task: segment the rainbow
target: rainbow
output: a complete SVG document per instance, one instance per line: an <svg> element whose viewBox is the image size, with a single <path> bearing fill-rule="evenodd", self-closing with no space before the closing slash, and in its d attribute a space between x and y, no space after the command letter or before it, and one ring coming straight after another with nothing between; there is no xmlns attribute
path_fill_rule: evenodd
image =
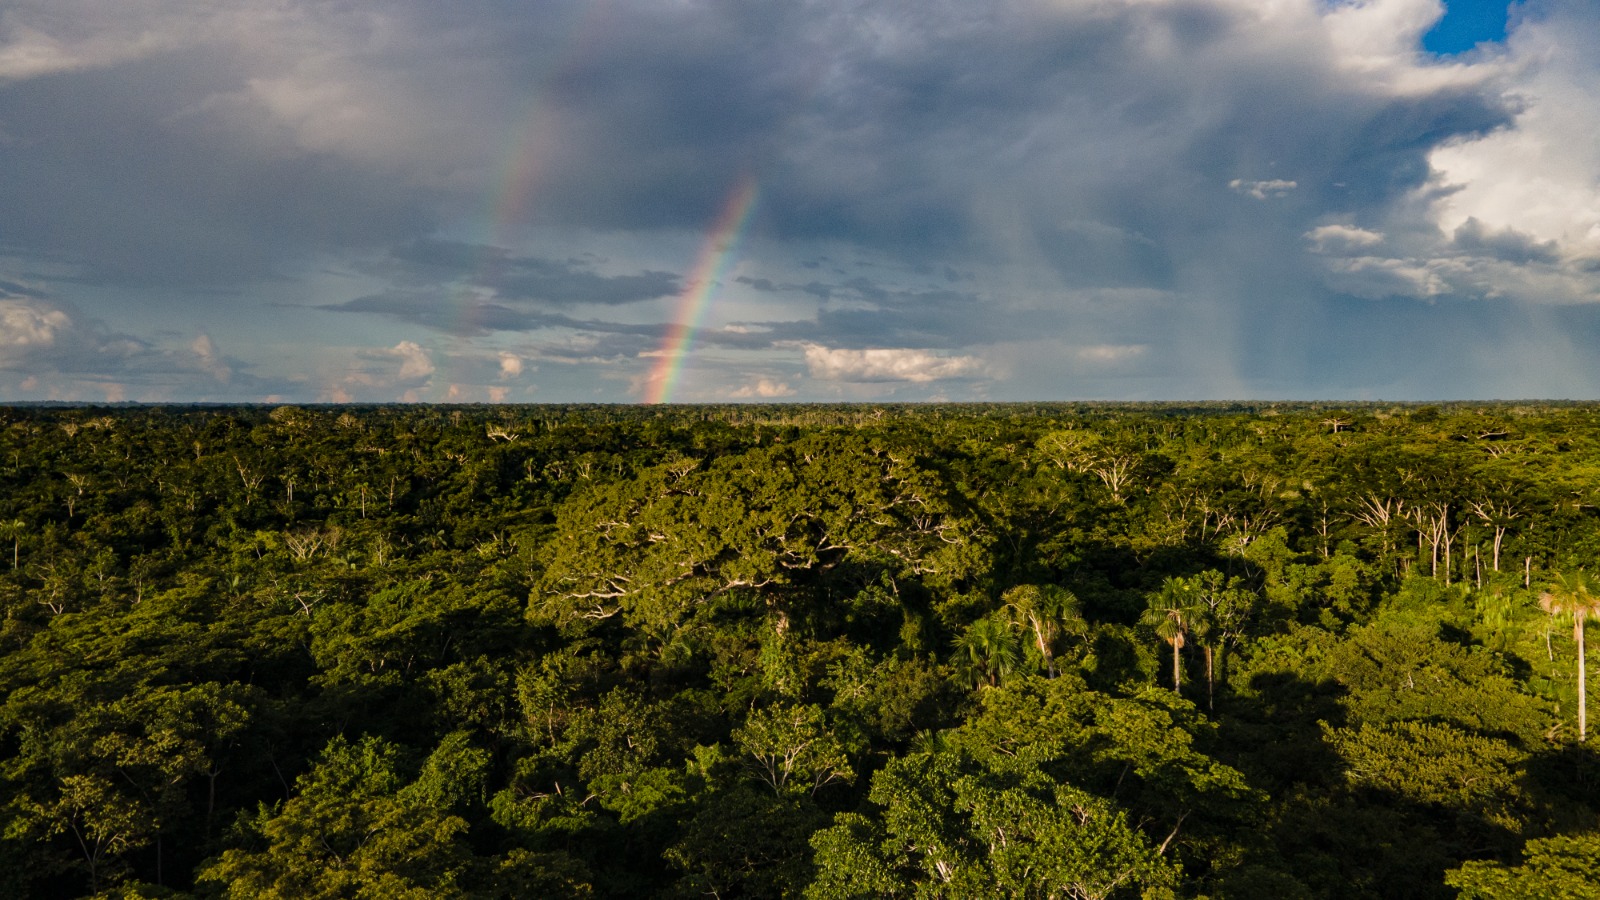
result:
<svg viewBox="0 0 1600 900"><path fill-rule="evenodd" d="M547 99L548 87L588 58L611 24L611 0L587 0L576 7L578 13L567 23L562 42L564 48L538 80L541 85L528 96L521 109L509 117L505 144L494 172L481 232L473 241L481 246L474 270L457 283L453 298L456 335L473 335L482 329L480 286L496 287L503 276L505 254L518 245L549 161L555 152L559 123L555 122L556 110Z"/></svg>
<svg viewBox="0 0 1600 900"><path fill-rule="evenodd" d="M719 279L736 255L735 251L756 201L758 191L755 180L745 176L732 191L707 239L679 298L678 311L674 321L667 329L656 355L657 361L645 380L645 402L649 404L668 402L681 374L695 335Z"/></svg>

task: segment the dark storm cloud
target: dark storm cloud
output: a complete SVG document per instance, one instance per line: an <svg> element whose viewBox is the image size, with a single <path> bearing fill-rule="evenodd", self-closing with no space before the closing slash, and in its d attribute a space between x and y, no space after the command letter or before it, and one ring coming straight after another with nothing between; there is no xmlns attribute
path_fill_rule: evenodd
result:
<svg viewBox="0 0 1600 900"><path fill-rule="evenodd" d="M660 325L631 325L588 319L578 319L564 315L515 309L502 304L472 299L456 300L436 293L392 292L356 298L345 303L318 307L331 312L373 314L457 336L483 335L495 332L525 332L546 329L565 329L596 333L657 335L664 329Z"/></svg>
<svg viewBox="0 0 1600 900"><path fill-rule="evenodd" d="M435 197L334 155L293 152L270 127L244 134L204 111L205 100L218 91L238 87L246 75L208 53L194 53L81 72L70 72L0 86L0 125L11 139L0 150L0 205L9 215L0 239L10 252L36 255L77 269L84 281L113 286L233 287L281 275L283 265L313 252L386 243L428 229L436 222Z"/></svg>
<svg viewBox="0 0 1600 900"><path fill-rule="evenodd" d="M742 346L777 345L801 342L860 349L889 346L909 346L947 350L982 345L1033 340L1045 335L1070 338L1076 334L1123 343L1158 319L1172 299L1159 291L1080 290L1056 303L1025 308L975 292L945 289L893 289L865 277L838 283L778 283L762 279L740 281L768 294L803 293L828 300L811 319L737 322L752 331L703 333L696 339Z"/></svg>
<svg viewBox="0 0 1600 900"><path fill-rule="evenodd" d="M905 256L984 255L984 202L1012 208L1027 222L1062 277L1077 285L1168 285L1186 265L1215 258L1218 211L1241 202L1227 193L1230 181L1294 180L1299 186L1279 209L1229 216L1227 234L1295 226L1334 204L1352 213L1388 202L1426 177L1425 153L1439 142L1504 124L1508 112L1469 87L1396 99L1334 77L1330 61L1292 55L1299 47L1261 47L1240 9L1216 4L1174 3L1051 7L1015 2L977 9L964 4L779 6L727 1L704 4L620 3L604 15L575 4L467 4L446 15L430 4L399 4L390 14L412 29L441 28L509 85L532 74L544 113L531 127L556 130L530 215L541 222L628 230L705 227L742 172L761 180L760 226L770 236L838 239ZM21 247L72 249L96 278L168 283L266 276L297 251L365 246L431 230L444 200L410 171L350 157L365 150L359 135L312 153L257 86L247 63L204 48L147 61L26 81L0 89L0 120L26 137L0 182L0 200L29 211L29 224L6 238ZM510 298L615 304L669 286L661 272L603 283L508 258L501 285ZM417 108L489 137L507 131L455 109ZM436 54L420 55L410 76L459 77ZM379 78L385 64L352 69L330 67L328 78ZM217 94L236 96L226 116L211 111Z"/></svg>
<svg viewBox="0 0 1600 900"><path fill-rule="evenodd" d="M501 248L430 239L413 241L392 251L391 262L398 263L413 280L439 283L466 282L492 290L501 301L525 301L558 306L585 304L623 305L675 295L682 290L680 277L668 272L650 271L629 275L601 275L582 260L553 260L513 254Z"/></svg>

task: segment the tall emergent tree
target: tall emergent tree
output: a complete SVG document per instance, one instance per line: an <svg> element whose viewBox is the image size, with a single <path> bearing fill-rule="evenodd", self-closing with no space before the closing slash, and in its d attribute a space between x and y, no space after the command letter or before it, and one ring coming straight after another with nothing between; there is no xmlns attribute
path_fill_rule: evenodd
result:
<svg viewBox="0 0 1600 900"><path fill-rule="evenodd" d="M1581 570L1568 574L1557 573L1550 587L1540 598L1541 607L1552 616L1572 615L1577 655L1577 685L1579 740L1586 741L1586 671L1584 625L1587 619L1600 614L1600 587L1588 573Z"/></svg>
<svg viewBox="0 0 1600 900"><path fill-rule="evenodd" d="M1240 639L1256 598L1239 577L1229 578L1215 570L1208 570L1191 580L1193 591L1193 606L1191 612L1191 632L1202 641L1207 683L1207 709L1214 709L1215 664L1220 656L1223 665L1223 677L1226 684L1226 650L1230 642Z"/></svg>
<svg viewBox="0 0 1600 900"><path fill-rule="evenodd" d="M1160 589L1148 596L1148 606L1141 616L1141 624L1151 627L1159 637L1172 647L1173 661L1173 690L1181 693L1181 651L1186 642L1186 636L1192 628L1196 603L1197 581L1169 575L1164 581Z"/></svg>

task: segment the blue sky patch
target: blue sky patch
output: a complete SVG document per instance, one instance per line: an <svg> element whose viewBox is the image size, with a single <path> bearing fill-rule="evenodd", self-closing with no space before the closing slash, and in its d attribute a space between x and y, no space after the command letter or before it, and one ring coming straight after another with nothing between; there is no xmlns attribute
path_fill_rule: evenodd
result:
<svg viewBox="0 0 1600 900"><path fill-rule="evenodd" d="M1444 16L1423 38L1423 48L1438 55L1453 55L1470 50L1481 43L1502 41L1506 38L1509 6L1506 0L1448 0Z"/></svg>

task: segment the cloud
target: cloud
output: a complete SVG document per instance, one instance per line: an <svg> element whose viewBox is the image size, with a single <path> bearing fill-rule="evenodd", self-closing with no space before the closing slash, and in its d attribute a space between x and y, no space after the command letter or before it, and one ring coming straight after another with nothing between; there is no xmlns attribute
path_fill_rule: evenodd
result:
<svg viewBox="0 0 1600 900"><path fill-rule="evenodd" d="M432 377L437 370L429 351L416 342L403 340L392 347L377 347L353 348L339 361L329 366L321 374L319 399L338 403L359 402L417 402L423 399L424 393L433 388ZM450 385L446 388L460 391L458 386Z"/></svg>
<svg viewBox="0 0 1600 900"><path fill-rule="evenodd" d="M1137 358L1144 355L1149 348L1144 345L1122 345L1102 344L1077 348L1076 355L1079 360L1094 363L1116 363Z"/></svg>
<svg viewBox="0 0 1600 900"><path fill-rule="evenodd" d="M1556 252L1566 259L1600 259L1600 149L1592 139L1594 123L1600 119L1600 100L1593 88L1600 79L1600 22L1591 5L1573 2L1547 2L1522 9L1508 42L1508 59L1517 67L1501 88L1516 105L1516 115L1507 128L1443 141L1428 153L1437 191L1432 212L1441 229L1453 233L1474 219L1488 232L1514 231L1537 243L1554 242Z"/></svg>
<svg viewBox="0 0 1600 900"><path fill-rule="evenodd" d="M172 385L183 385L188 399L259 399L271 391L283 389L289 382L238 371L241 362L224 354L208 334L200 334L186 346L166 346L113 330L69 304L44 296L28 294L26 286L0 281L0 390L15 398L71 399L80 392L95 399L118 400L131 396L146 400L173 400Z"/></svg>
<svg viewBox="0 0 1600 900"><path fill-rule="evenodd" d="M1335 289L1353 296L1368 299L1381 299L1391 297L1434 298L1447 293L1449 284L1444 270L1448 263L1406 258L1392 258L1373 256L1355 256L1329 261L1331 275L1329 282Z"/></svg>
<svg viewBox="0 0 1600 900"><path fill-rule="evenodd" d="M1476 371L1506 373L1493 348L1392 307L1409 302L1463 330L1483 324L1456 307L1490 302L1505 346L1536 345L1590 320L1556 321L1544 306L1593 302L1600 287L1599 29L1592 2L1545 0L1516 6L1506 44L1442 60L1418 49L1443 7L1437 0L1125 0L811 4L610 2L325 4L308 0L250 0L199 6L187 0L12 0L0 18L0 207L8 211L0 281L34 287L6 296L8 371L172 387L180 396L335 390L375 398L449 390L437 373L449 371L472 397L513 378L498 354L515 338L516 357L541 368L541 398L618 399L674 314L670 307L733 186L747 177L760 186L738 261L706 312L700 385L708 398L752 388L752 372L785 372L797 346L821 348L815 378L894 390L896 367L867 353L928 354L924 374L1025 344L1039 351L1026 363L946 378L949 389L1033 395L1079 390L1084 371L1147 393L1330 390L1395 366L1371 329L1403 320L1441 343L1432 359L1471 358ZM327 368L279 358L270 321L289 316ZM1375 385L1455 385L1439 365ZM408 340L435 369L400 378ZM1322 349L1333 341L1349 348L1337 384ZM1576 349L1571 391L1591 384Z"/></svg>
<svg viewBox="0 0 1600 900"><path fill-rule="evenodd" d="M827 380L870 382L886 382L899 381L922 383L945 379L977 377L984 373L985 367L981 360L973 356L948 357L917 349L833 349L813 344L803 347L805 359L811 377Z"/></svg>
<svg viewBox="0 0 1600 900"><path fill-rule="evenodd" d="M49 348L55 345L59 336L73 328L73 322L63 310L49 307L39 301L14 297L0 300L0 361L8 356L19 357L36 350Z"/></svg>
<svg viewBox="0 0 1600 900"><path fill-rule="evenodd" d="M502 352L499 356L500 378L513 378L521 375L524 370L523 360L517 355L507 352Z"/></svg>
<svg viewBox="0 0 1600 900"><path fill-rule="evenodd" d="M164 353L131 336L111 332L100 322L87 318L71 307L44 297L0 291L0 369L36 375L63 375L101 379L113 377L121 379L136 371L171 370L182 367L183 363L170 354Z"/></svg>
<svg viewBox="0 0 1600 900"><path fill-rule="evenodd" d="M220 382L225 383L231 380L233 373L232 369L222 358L213 340L207 334L201 334L189 346L198 361L199 368Z"/></svg>
<svg viewBox="0 0 1600 900"><path fill-rule="evenodd" d="M1331 224L1316 227L1304 234L1316 253L1343 255L1373 247L1384 242L1384 234L1378 232L1342 224Z"/></svg>
<svg viewBox="0 0 1600 900"><path fill-rule="evenodd" d="M663 326L619 323L592 319L578 319L567 315L519 310L506 305L471 297L460 298L441 292L420 292L407 290L356 298L342 303L318 307L329 312L374 314L456 336L477 336L500 332L525 332L552 329L565 329L603 333L656 337Z"/></svg>
<svg viewBox="0 0 1600 900"><path fill-rule="evenodd" d="M1470 217L1454 230L1454 245L1467 253L1492 257L1509 263L1558 262L1560 253L1557 241L1553 239L1539 242L1530 236L1507 227L1492 233L1475 217Z"/></svg>
<svg viewBox="0 0 1600 900"><path fill-rule="evenodd" d="M683 289L680 276L664 271L647 271L635 274L601 274L590 265L576 260L561 261L514 254L500 247L427 239L411 242L392 251L388 261L404 266L405 274L418 283L478 286L501 302L525 301L558 306L593 304L608 306L626 305L678 294ZM380 265L371 269L381 274L393 274Z"/></svg>
<svg viewBox="0 0 1600 900"><path fill-rule="evenodd" d="M413 341L401 341L389 352L400 359L401 363L397 378L402 381L417 381L425 379L435 371L434 365L427 352Z"/></svg>
<svg viewBox="0 0 1600 900"><path fill-rule="evenodd" d="M752 384L746 384L729 394L734 399L749 399L753 398L770 399L793 396L798 393L785 382L778 382L768 378L760 378Z"/></svg>
<svg viewBox="0 0 1600 900"><path fill-rule="evenodd" d="M1238 192L1246 194L1259 200L1263 200L1274 197L1281 197L1298 187L1298 182L1291 180L1274 179L1270 180L1248 181L1241 179L1234 179L1229 182L1229 187Z"/></svg>
<svg viewBox="0 0 1600 900"><path fill-rule="evenodd" d="M226 14L192 7L187 15L172 5L131 2L112 7L73 0L52 0L48 3L21 1L9 4L4 18L0 18L0 82L107 67L148 57L198 40L209 25Z"/></svg>

